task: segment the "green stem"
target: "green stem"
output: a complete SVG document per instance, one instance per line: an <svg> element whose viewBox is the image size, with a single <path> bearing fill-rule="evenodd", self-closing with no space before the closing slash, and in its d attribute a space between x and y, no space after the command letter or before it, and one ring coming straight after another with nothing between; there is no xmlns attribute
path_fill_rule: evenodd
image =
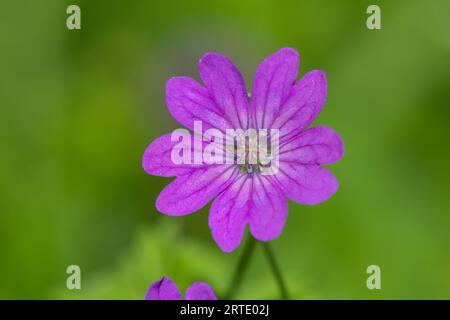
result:
<svg viewBox="0 0 450 320"><path fill-rule="evenodd" d="M226 294L225 296L225 300L229 300L230 298L234 296L235 292L238 290L243 278L251 257L254 250L255 245L256 241L253 237L249 237L247 241L243 252L238 263Z"/></svg>
<svg viewBox="0 0 450 320"><path fill-rule="evenodd" d="M268 243L266 242L267 243L263 243L264 250L276 280L281 294L281 299L286 300L288 299L288 296L285 284L282 277L279 266L278 266L273 254Z"/></svg>

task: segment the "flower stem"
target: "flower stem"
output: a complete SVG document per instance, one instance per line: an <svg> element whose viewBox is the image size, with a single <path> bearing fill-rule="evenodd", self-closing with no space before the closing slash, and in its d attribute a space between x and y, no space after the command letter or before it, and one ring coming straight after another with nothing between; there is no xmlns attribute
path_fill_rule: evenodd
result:
<svg viewBox="0 0 450 320"><path fill-rule="evenodd" d="M263 244L264 250L276 280L281 294L281 299L286 300L288 299L288 296L285 284L283 280L281 272L268 243L266 242L264 243Z"/></svg>
<svg viewBox="0 0 450 320"><path fill-rule="evenodd" d="M253 252L255 246L256 240L250 236L247 241L235 271L226 294L225 296L225 300L229 300L235 293L238 289L241 283Z"/></svg>

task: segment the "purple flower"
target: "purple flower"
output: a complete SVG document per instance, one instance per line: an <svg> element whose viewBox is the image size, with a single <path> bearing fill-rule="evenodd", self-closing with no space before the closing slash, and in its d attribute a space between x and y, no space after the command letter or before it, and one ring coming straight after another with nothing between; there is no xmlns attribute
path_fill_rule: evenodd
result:
<svg viewBox="0 0 450 320"><path fill-rule="evenodd" d="M171 279L167 277L163 277L162 279L153 283L149 288L145 298L147 300L181 300L182 298L179 290L177 286ZM207 283L203 282L195 282L187 288L185 295L185 300L218 300L213 290Z"/></svg>
<svg viewBox="0 0 450 320"><path fill-rule="evenodd" d="M240 245L247 223L252 235L260 241L270 241L279 236L285 225L288 210L287 199L303 204L312 205L325 201L336 192L338 185L336 178L323 166L339 161L343 154L343 143L338 134L331 129L323 126L308 128L320 112L326 100L327 88L325 72L317 70L308 72L296 82L299 66L299 54L292 48L283 48L264 60L257 68L250 99L247 94L243 79L239 71L227 57L216 53L206 53L199 62L199 74L205 86L188 77L173 77L166 84L167 107L176 120L190 130L194 130L194 121L202 121L201 134L212 127L224 133L229 128L246 130L251 129L278 129L279 146L276 150L279 163L276 173L269 175L260 174L265 166L259 164L250 166L234 163L209 164L205 163L174 163L172 151L179 141L173 141L170 133L155 140L146 150L143 157L143 166L148 174L177 178L160 193L155 205L160 212L173 216L180 216L195 212L214 199L210 210L209 223L214 239L223 251L231 252ZM197 145L188 141L191 154L186 156L195 158L208 143L204 141Z"/></svg>

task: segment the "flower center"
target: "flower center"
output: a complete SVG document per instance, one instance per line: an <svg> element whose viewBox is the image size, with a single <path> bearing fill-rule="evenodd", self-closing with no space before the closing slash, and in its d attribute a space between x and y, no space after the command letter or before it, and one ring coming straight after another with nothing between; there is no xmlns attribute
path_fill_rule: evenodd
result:
<svg viewBox="0 0 450 320"><path fill-rule="evenodd" d="M271 153L272 150L270 140L270 134L268 137L266 129L262 134L257 134L255 129L252 134L238 137L237 143L235 145L235 162L238 166L241 173L254 174L262 173L265 169L270 168L273 157Z"/></svg>

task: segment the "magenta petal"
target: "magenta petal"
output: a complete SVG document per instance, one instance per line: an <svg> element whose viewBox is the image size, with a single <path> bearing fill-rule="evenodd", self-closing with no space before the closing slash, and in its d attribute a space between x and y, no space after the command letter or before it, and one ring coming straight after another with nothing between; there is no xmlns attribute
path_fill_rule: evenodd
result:
<svg viewBox="0 0 450 320"><path fill-rule="evenodd" d="M212 165L197 169L186 175L181 176L177 178L162 190L156 201L156 206L159 211L168 215L178 216L183 215L197 211L203 207L231 183L238 170L236 166L226 165Z"/></svg>
<svg viewBox="0 0 450 320"><path fill-rule="evenodd" d="M173 163L171 154L175 145L179 143L179 141L172 141L171 136L173 134L167 134L158 138L149 145L145 151L143 157L143 167L146 172L153 175L166 177L177 176L190 173L194 169L205 166L202 164L194 164L193 160L196 154L202 154L202 150L198 150L194 149L194 143L192 138L186 148L190 147L191 153L191 160L192 164L177 164ZM207 144L203 143L203 147Z"/></svg>
<svg viewBox="0 0 450 320"><path fill-rule="evenodd" d="M215 53L207 53L200 59L199 66L199 72L202 80L219 108L231 124L233 129L239 129L237 128L247 129L248 123L248 99L244 81L239 71L233 63L226 56Z"/></svg>
<svg viewBox="0 0 450 320"><path fill-rule="evenodd" d="M303 76L293 88L291 94L282 107L280 112L270 127L271 128L280 130L280 139L282 141L299 133L311 124L320 112L326 100L327 92L327 85L325 73L319 70L315 70L309 72Z"/></svg>
<svg viewBox="0 0 450 320"><path fill-rule="evenodd" d="M287 217L288 209L287 200L274 182L272 182L270 176L255 176L253 184L251 199L252 204L249 217L250 223L250 231L255 238L261 241L269 241L278 237L284 228Z"/></svg>
<svg viewBox="0 0 450 320"><path fill-rule="evenodd" d="M224 118L225 114L216 104L209 93L208 90L200 85L194 80L188 77L174 77L169 80L166 85L166 102L169 110L173 117L180 123L189 129L194 130L194 121L202 121L202 125L204 130L211 128L216 128L225 132L225 129L231 127L230 122Z"/></svg>
<svg viewBox="0 0 450 320"><path fill-rule="evenodd" d="M241 176L222 193L218 197L212 204L209 222L213 237L221 249L226 252L230 252L236 249L240 244L244 234L246 224L249 223L251 232L256 239L263 241L268 241L277 238L284 227L287 216L287 201L277 186L266 176L253 175L249 176Z"/></svg>
<svg viewBox="0 0 450 320"><path fill-rule="evenodd" d="M171 279L167 277L163 277L162 279L153 283L150 287L146 295L145 300L181 300L181 295L179 290L177 286Z"/></svg>
<svg viewBox="0 0 450 320"><path fill-rule="evenodd" d="M254 113L254 117L256 121L256 127L266 129L273 122L280 111L281 107L290 94L298 73L299 65L299 55L294 49L288 48L283 48L267 58L258 66L254 79L252 91L252 105L251 109Z"/></svg>
<svg viewBox="0 0 450 320"><path fill-rule="evenodd" d="M211 229L213 238L219 246L224 252L230 252L236 249L240 244L242 240L247 222L247 214L250 209L248 200L251 194L252 180L245 175L241 175L238 179L216 198L211 206L209 218L209 225Z"/></svg>
<svg viewBox="0 0 450 320"><path fill-rule="evenodd" d="M185 300L217 300L217 298L213 290L210 286L210 285L204 282L194 282L192 285L187 288L185 295Z"/></svg>
<svg viewBox="0 0 450 320"><path fill-rule="evenodd" d="M326 200L336 192L338 188L338 181L330 171L317 165L304 165L287 162L281 164L281 167L276 177L282 188L286 196L293 201L303 204L312 205L317 204Z"/></svg>
<svg viewBox="0 0 450 320"><path fill-rule="evenodd" d="M344 152L344 148L342 140L339 135L333 130L327 127L320 126L316 126L305 131L295 136L288 142L281 145L280 150L280 161L291 162L302 164L330 164L334 163L342 158Z"/></svg>

